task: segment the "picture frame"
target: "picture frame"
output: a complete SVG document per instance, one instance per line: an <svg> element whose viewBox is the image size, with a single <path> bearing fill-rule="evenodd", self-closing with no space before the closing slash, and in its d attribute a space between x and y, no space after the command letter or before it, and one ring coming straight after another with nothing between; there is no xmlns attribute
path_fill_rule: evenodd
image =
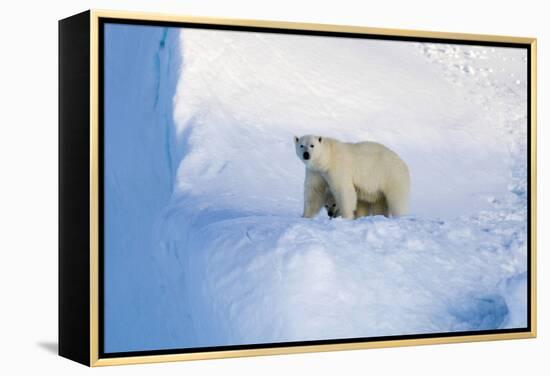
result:
<svg viewBox="0 0 550 376"><path fill-rule="evenodd" d="M153 363L156 362L533 338L537 332L537 316L536 316L536 93L537 71L536 38L372 28L362 26L308 24L276 21L224 19L122 11L90 10L59 21L59 355L88 366L106 366L119 364ZM182 256L171 248L172 240L163 242L152 256L147 252L143 260L134 264L132 252L126 251L121 256L113 256L117 252L117 245L124 244L131 251L131 244L137 244L131 232L126 238L119 238L112 228L138 228L138 230L128 230L138 232L143 230L137 222L129 222L131 216L141 216L143 212L129 213L113 199L116 192L109 190L108 184L119 184L118 190L157 192L155 180L169 179L164 176L180 177L181 170L171 165L171 172L158 172L153 165L151 179L137 180L135 184L125 187L124 185L134 177L121 177L120 171L109 171L115 160L122 170L134 171L133 164L147 164L152 151L140 143L133 143L136 140L126 138L130 129L138 137L156 142L156 136L150 134L139 135L139 131L146 128L131 128L131 124L138 124L144 115L146 124L168 124L173 112L182 111L172 99L174 96L161 91L170 86L170 90L176 90L177 80L172 79L181 73L181 68L168 72L168 64L182 64L179 60L174 63L174 55L166 51L166 34L162 34L159 40L156 36L155 43L160 41L160 52L144 52L144 55L135 55L161 73L147 87L154 95L138 94L142 101L154 101L155 106L166 105L156 112L164 114L161 121L155 115L141 113L135 117L120 118L117 109L125 107L130 102L138 108L144 103L117 101L128 85L135 81L136 76L126 81L120 78L120 73L133 69L121 63L120 57L126 52L121 46L131 45L132 41L140 40L127 36L136 30L125 26L181 29L183 30L227 32L228 40L221 34L206 39L210 43L222 40L211 50L224 51L226 45L235 48L237 42L231 38L235 33L258 36L267 35L280 37L280 48L287 48L285 38L303 37L298 45L304 48L304 54L311 52L314 56L319 56L317 50L309 51L309 45L325 37L332 40L368 41L369 43L398 42L412 45L434 64L442 60L449 64L450 69L442 74L449 82L455 80L459 71L470 76L483 77L478 80L479 85L470 87L468 96L464 103L473 100L475 103L471 106L482 106L477 102L477 90L481 91L494 86L489 80L493 68L484 65L476 68L456 59L459 53L451 47L480 47L479 54L484 53L485 49L508 49L521 52L523 58L514 61L520 68L525 67L524 77L506 75L521 87L513 115L525 123L525 131L518 136L524 148L519 148L526 161L516 170L523 185L514 198L514 208L523 208L521 211L511 211L508 218L500 214L499 221L515 220L520 228L513 237L519 243L507 243L509 248L517 253L515 261L507 267L514 269L514 275L506 274L507 281L513 281L513 276L521 275L521 283L513 294L519 294L524 303L518 312L525 312L526 326L502 328L505 319L509 319L514 311L506 295L498 295L496 292L508 288L500 282L498 289L483 292L484 295L460 296L459 301L451 301L441 312L452 310L453 317L462 317L452 324L452 330L441 332L436 328L433 332L401 332L397 334L375 334L368 336L360 334L338 337L340 332L335 329L335 337L317 337L312 328L311 337L294 336L294 332L274 342L246 342L246 333L242 335L243 343L225 343L219 338L227 326L213 324L212 329L203 324L193 324L196 331L193 346L173 346L180 341L178 335L171 335L171 323L162 327L157 323L153 325L149 319L154 316L161 319L165 313L167 322L180 320L178 315L194 303L187 294L185 305L182 303L170 313L166 311L168 298L158 302L140 301L133 306L131 303L144 297L131 290L140 279L138 272L128 272L128 269L140 270L138 265L158 263L159 254L175 253L167 264L173 263ZM200 96L202 91L210 90L221 77L229 77L234 73L230 69L243 63L241 49L233 55L220 53L218 56L214 54L204 61L199 61L193 68L204 67L205 62L213 64L210 72L221 72L227 65L227 75L205 78L205 86L192 86L204 77L192 76L184 85L199 93L195 97L184 97L191 101L205 100ZM478 230L491 233L491 238L484 238L483 243L471 242L478 247L478 252L489 255L495 247L494 254L504 264L506 255L501 255L502 251L491 242L496 242L496 235L511 230L498 227L498 223L493 227ZM216 211L209 211L209 204L217 201L205 193L205 201L198 205L192 220L214 226L214 221L211 218L223 219ZM315 250L302 256L312 257L311 265L301 259L292 262L305 262L305 265L314 269L332 270L332 261L326 261L325 253L320 256ZM269 111L261 103L255 116L243 120L235 108L240 108L241 103L233 104L232 110L225 110L235 116L236 122L243 121L245 125L249 119L261 119L261 110ZM192 54L183 64L192 65L194 56L198 56L206 43L202 39L186 52ZM459 231L465 231L470 234L466 227L468 220L461 221L461 230L446 234L446 238L458 242L467 241L460 237L466 236ZM173 156L180 153L182 147L188 147L189 138L184 143L165 147L173 153L168 158L174 161L182 155ZM316 88L322 90L328 87L327 94L319 93L312 89L313 96L330 94L331 83L325 84L324 76L319 74L326 71L319 69L317 77L322 82ZM196 177L211 174L209 167L215 170L215 175L226 169L227 163L219 166L208 166L208 168L198 171ZM298 59L293 53L276 62L290 64L283 69L290 75L294 71L292 57ZM249 311L242 307L235 307L230 301L223 301L227 305L217 309L228 315L232 308L241 313ZM180 283L181 281L167 278L158 290L151 290L150 296L157 296L158 292L172 288L165 284ZM323 218L322 226L347 226L344 218L329 222ZM412 244L410 249L416 249L419 253L430 239L415 239L421 242ZM338 121L344 117L334 114L337 109L318 115L319 120L333 116ZM463 318L468 315L485 312L481 318L476 316L475 329L471 329L469 318ZM210 318L219 317L202 307L196 308L196 315L211 315ZM454 221L444 225L443 220L430 219L430 226L453 226ZM489 204L502 208L499 197L488 196ZM394 228L389 219L380 219L386 235L389 228ZM308 66L317 66L316 60L309 60L309 55L299 55ZM119 134L118 128L109 128L109 124L124 124L127 133ZM124 316L143 308L151 307L151 312L136 314L135 317ZM147 229L151 233L165 230L156 222ZM171 338L163 342L155 333L161 329ZM277 224L277 214L269 215L261 220ZM354 100L355 90L362 90L354 87L350 91L340 91L339 95L346 92ZM293 104L284 100L277 104L279 110ZM212 251L208 262L214 262L221 255ZM247 227L246 237L254 237L254 227ZM143 327L143 332L138 335L127 328ZM188 205L190 198L180 199L176 205ZM412 77L415 75L396 68L395 72ZM178 115L196 121L197 114ZM364 219L365 226L376 226L378 222L367 222L371 219ZM495 281L504 281L503 272L498 272ZM477 305L473 306L460 299L474 299ZM360 298L352 294L346 301L356 302ZM206 336L206 330L214 340L208 342L201 337ZM174 134L189 132L184 128L173 130ZM204 268L211 268L209 263L198 258L192 260L204 262ZM227 299L233 299L232 291L229 289L223 293L228 295ZM253 85L259 77L251 77L247 84ZM247 273L254 269L254 263L247 264ZM173 266L160 266L160 274ZM196 236L203 238L213 236L211 232ZM317 282L329 277L321 272ZM510 113L499 113L505 122ZM257 216L256 211L246 212L247 216ZM283 51L298 51L294 45ZM216 107L201 111L216 113ZM231 270L220 266L220 270L230 274ZM223 282L220 273L215 282L220 284ZM269 81L272 88L281 80ZM248 198L253 197L254 191L246 191ZM243 325L234 331L245 330L249 326ZM145 93L133 87L127 91ZM218 60L233 56L235 61ZM511 58L505 54L502 58L509 63ZM294 145L290 142L290 154L294 153ZM201 244L199 241L187 243L189 246ZM293 296L302 303L303 295ZM448 50L438 49L438 46L450 46ZM254 328L258 333L265 333L262 328ZM124 327L124 322L131 322L133 326ZM271 39L263 44L269 49ZM220 98L234 98L235 93ZM174 272L174 276L182 277L180 271ZM459 117L457 122L472 119ZM489 169L482 173L492 177ZM391 113L392 103L385 107ZM487 324L488 318L499 317ZM163 197L172 197L168 190ZM211 121L220 119L212 114ZM142 154L142 159L130 159ZM294 169L302 166L298 160ZM141 48L149 42L138 43ZM376 96L372 97L373 104L378 100ZM117 150L123 150L125 154L117 154ZM266 188L260 183L258 185L263 191ZM306 79L296 75L295 80ZM384 253L385 260L392 255ZM446 301L457 296L445 297ZM224 228L217 228L215 231L224 231ZM284 327L285 323L273 323ZM277 305L268 304L275 310ZM300 138L295 138L298 147ZM227 244L221 241L216 246ZM205 281L196 281L197 286ZM232 270L236 274L241 268ZM107 246L112 252L104 251ZM223 102L218 106L226 108ZM232 282L240 281L238 276ZM149 284L140 285L137 290ZM248 318L259 317L251 314ZM258 62L266 62L258 57ZM222 149L228 154L230 149ZM187 185L181 189L191 189ZM241 226L249 226L248 221ZM284 291L292 295L292 290ZM363 233L366 238L370 232ZM200 253L201 248L193 251ZM262 91L250 91L257 94ZM208 160L211 157L200 156ZM230 214L230 218L234 219L234 214ZM219 179L217 174L212 179ZM498 183L506 186L507 182ZM178 223L185 223L181 218ZM483 283L479 277L480 287ZM206 274L195 274L204 277ZM375 63L383 66L383 62ZM230 138L229 134L222 137ZM204 207L204 212L198 209ZM167 215L165 209L162 215ZM357 82L364 82L357 78ZM342 295L337 294L339 300ZM488 141L492 135L487 136ZM195 193L191 197L197 197ZM477 234L478 229L473 230ZM250 307L252 303L246 303Z"/></svg>

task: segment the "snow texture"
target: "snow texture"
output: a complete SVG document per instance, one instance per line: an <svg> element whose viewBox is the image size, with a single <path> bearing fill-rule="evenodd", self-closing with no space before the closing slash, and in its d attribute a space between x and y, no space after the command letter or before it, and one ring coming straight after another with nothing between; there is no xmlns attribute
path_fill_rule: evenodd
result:
<svg viewBox="0 0 550 376"><path fill-rule="evenodd" d="M233 345L526 327L527 323L527 75L526 50L521 49L223 31L109 25L106 32L105 229L105 346L106 352ZM348 141L370 140L383 143L398 153L410 167L412 182L411 214L402 218L368 217L353 221L330 220L324 211L314 219L302 219L304 166L294 155L293 136L312 133Z"/></svg>
<svg viewBox="0 0 550 376"><path fill-rule="evenodd" d="M153 229L159 214L169 201L172 191L175 159L172 152L176 148L173 115L173 99L181 63L181 56L178 46L179 34L177 29L164 29L159 27L107 24L105 28L104 67L105 100L104 155L104 224L105 352L145 348L162 347L171 335L170 328L164 327L152 300L158 293L158 269L153 269L151 263L152 251L156 246L153 236Z"/></svg>

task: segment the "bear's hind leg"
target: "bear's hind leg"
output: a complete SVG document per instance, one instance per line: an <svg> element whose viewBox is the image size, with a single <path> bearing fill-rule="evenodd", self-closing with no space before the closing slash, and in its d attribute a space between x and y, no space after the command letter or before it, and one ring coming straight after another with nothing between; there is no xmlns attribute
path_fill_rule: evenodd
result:
<svg viewBox="0 0 550 376"><path fill-rule="evenodd" d="M373 203L370 204L370 215L380 215L389 216L389 211L388 207L387 202L384 196L382 196L382 197Z"/></svg>
<svg viewBox="0 0 550 376"><path fill-rule="evenodd" d="M386 198L388 210L388 216L396 217L406 215L408 211L408 190L396 190L398 189L386 192Z"/></svg>
<svg viewBox="0 0 550 376"><path fill-rule="evenodd" d="M370 204L364 201L360 200L358 200L357 205L357 207L355 211L355 218L359 218L362 217L367 216L372 213L370 213Z"/></svg>

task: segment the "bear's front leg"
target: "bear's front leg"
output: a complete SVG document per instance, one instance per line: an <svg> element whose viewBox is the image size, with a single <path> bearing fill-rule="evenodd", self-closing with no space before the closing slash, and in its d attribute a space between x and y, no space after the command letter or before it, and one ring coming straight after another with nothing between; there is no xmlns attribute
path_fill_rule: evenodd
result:
<svg viewBox="0 0 550 376"><path fill-rule="evenodd" d="M338 207L340 211L341 216L346 219L355 219L355 212L357 205L357 194L355 188L351 182L347 183L344 178L343 181L335 181L334 183L330 184L331 190L336 201Z"/></svg>
<svg viewBox="0 0 550 376"><path fill-rule="evenodd" d="M320 174L312 172L306 170L306 174L304 188L304 205L303 218L311 218L318 214L324 203L325 190L327 186L326 182Z"/></svg>

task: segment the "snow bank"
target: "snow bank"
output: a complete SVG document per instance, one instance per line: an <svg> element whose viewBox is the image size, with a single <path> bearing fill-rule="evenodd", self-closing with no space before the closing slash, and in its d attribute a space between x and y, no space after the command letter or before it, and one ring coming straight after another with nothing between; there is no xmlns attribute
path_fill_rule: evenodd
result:
<svg viewBox="0 0 550 376"><path fill-rule="evenodd" d="M158 312L151 304L158 292L156 277L157 269L152 268L151 257L156 244L153 229L159 214L169 201L172 192L175 160L172 154L176 148L173 115L173 100L181 62L178 30L148 26L132 26L108 23L105 27L105 41L104 52L105 64L104 83L105 87L104 168L104 218L105 352L141 349L145 346L165 346L172 333L158 319Z"/></svg>
<svg viewBox="0 0 550 376"><path fill-rule="evenodd" d="M182 279L176 290L183 295L182 300L191 304L187 309L195 335L191 346L201 346L356 337L363 337L502 328L511 325L525 326L525 296L514 296L498 286L525 271L525 232L521 231L522 220L512 213L498 215L485 213L478 218L449 221L403 218L397 220L380 217L364 218L354 222L323 219L310 220L277 216L252 216L208 222L192 221L185 224L194 229L193 233L185 233L185 239L174 240L164 251L162 257L178 259L177 266L171 270ZM509 310L513 307L518 320L510 320ZM518 306L506 304L509 298Z"/></svg>

